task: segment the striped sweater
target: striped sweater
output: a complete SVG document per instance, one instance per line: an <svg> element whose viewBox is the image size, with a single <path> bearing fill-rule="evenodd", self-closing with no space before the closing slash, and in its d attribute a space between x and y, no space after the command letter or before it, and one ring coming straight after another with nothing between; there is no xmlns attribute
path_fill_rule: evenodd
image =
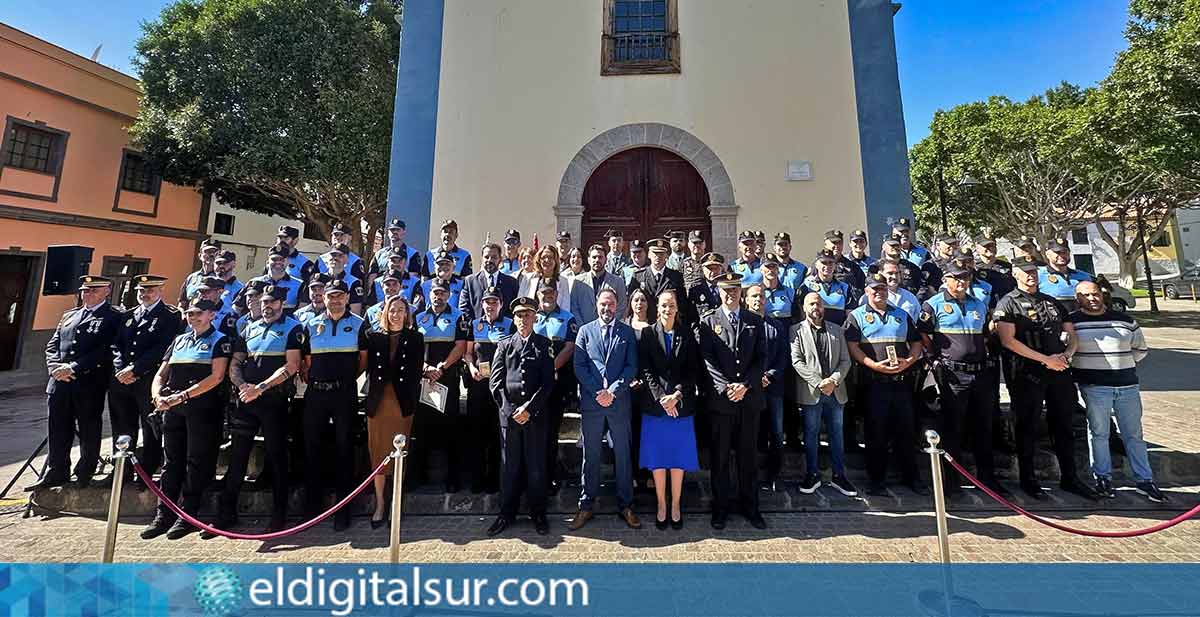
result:
<svg viewBox="0 0 1200 617"><path fill-rule="evenodd" d="M1136 363L1147 355L1148 349L1141 330L1135 320L1127 314L1111 311L1098 315L1090 315L1076 309L1066 320L1074 325L1078 342L1077 350L1071 361L1072 373L1079 384L1119 387L1137 384Z"/></svg>

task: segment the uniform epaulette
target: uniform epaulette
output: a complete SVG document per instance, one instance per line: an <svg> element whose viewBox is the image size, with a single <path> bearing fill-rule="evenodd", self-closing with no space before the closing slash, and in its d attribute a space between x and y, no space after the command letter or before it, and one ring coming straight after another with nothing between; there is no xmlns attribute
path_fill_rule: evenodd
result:
<svg viewBox="0 0 1200 617"><path fill-rule="evenodd" d="M176 306L163 303L166 311L171 313L180 314L181 310Z"/></svg>
<svg viewBox="0 0 1200 617"><path fill-rule="evenodd" d="M706 317L710 315L714 314L718 311L717 310L716 308L711 308L702 314L702 317Z"/></svg>

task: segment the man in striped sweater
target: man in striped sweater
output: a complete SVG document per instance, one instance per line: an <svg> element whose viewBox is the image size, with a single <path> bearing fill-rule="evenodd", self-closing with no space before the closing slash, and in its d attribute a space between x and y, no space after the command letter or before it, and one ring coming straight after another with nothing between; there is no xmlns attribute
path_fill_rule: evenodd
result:
<svg viewBox="0 0 1200 617"><path fill-rule="evenodd" d="M1142 406L1136 364L1147 355L1148 349L1139 326L1131 316L1110 310L1105 306L1102 291L1095 282L1085 281L1078 284L1075 291L1078 308L1066 320L1064 331L1073 332L1072 372L1087 406L1089 458L1096 481L1096 491L1104 497L1115 497L1112 481L1112 467L1109 446L1110 417L1114 416L1127 454L1130 470L1136 483L1136 490L1153 502L1160 503L1168 500L1154 482L1142 429Z"/></svg>

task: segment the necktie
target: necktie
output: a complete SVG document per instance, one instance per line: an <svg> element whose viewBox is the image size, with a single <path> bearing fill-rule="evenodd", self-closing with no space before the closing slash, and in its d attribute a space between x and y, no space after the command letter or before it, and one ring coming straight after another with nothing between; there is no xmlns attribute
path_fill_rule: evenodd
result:
<svg viewBox="0 0 1200 617"><path fill-rule="evenodd" d="M672 348L673 338L672 333L668 332L664 334L665 346L666 355L670 356L672 352Z"/></svg>
<svg viewBox="0 0 1200 617"><path fill-rule="evenodd" d="M603 338L604 346L606 353L611 350L612 344L612 326L613 325L609 324L604 326L604 334Z"/></svg>
<svg viewBox="0 0 1200 617"><path fill-rule="evenodd" d="M661 274L657 272L653 274L653 282L654 286L657 290L660 284Z"/></svg>
<svg viewBox="0 0 1200 617"><path fill-rule="evenodd" d="M597 298L603 281L603 277L593 274L593 288L594 294Z"/></svg>
<svg viewBox="0 0 1200 617"><path fill-rule="evenodd" d="M735 333L738 331L738 314L735 312L730 312L730 319L731 327Z"/></svg>
<svg viewBox="0 0 1200 617"><path fill-rule="evenodd" d="M490 280L489 287L497 287L497 280L496 275L497 274L493 273L490 276Z"/></svg>

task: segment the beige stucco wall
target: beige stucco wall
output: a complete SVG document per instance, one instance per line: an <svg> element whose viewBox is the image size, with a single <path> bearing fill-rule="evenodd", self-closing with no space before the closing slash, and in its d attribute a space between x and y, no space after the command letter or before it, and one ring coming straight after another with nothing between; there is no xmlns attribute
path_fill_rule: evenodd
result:
<svg viewBox="0 0 1200 617"><path fill-rule="evenodd" d="M737 211L736 228L790 231L798 245L815 249L823 232L831 226L848 230L865 224L865 210L846 2L838 0L679 0L682 75L601 77L602 0L447 0L445 9L431 221L453 216L460 221L463 246L475 251L489 230L496 239L511 225L546 239L556 230L554 209L564 171L583 145L612 127L641 122L664 123L690 132L719 156L731 180ZM787 160L811 160L814 180L805 182L785 182Z"/></svg>

